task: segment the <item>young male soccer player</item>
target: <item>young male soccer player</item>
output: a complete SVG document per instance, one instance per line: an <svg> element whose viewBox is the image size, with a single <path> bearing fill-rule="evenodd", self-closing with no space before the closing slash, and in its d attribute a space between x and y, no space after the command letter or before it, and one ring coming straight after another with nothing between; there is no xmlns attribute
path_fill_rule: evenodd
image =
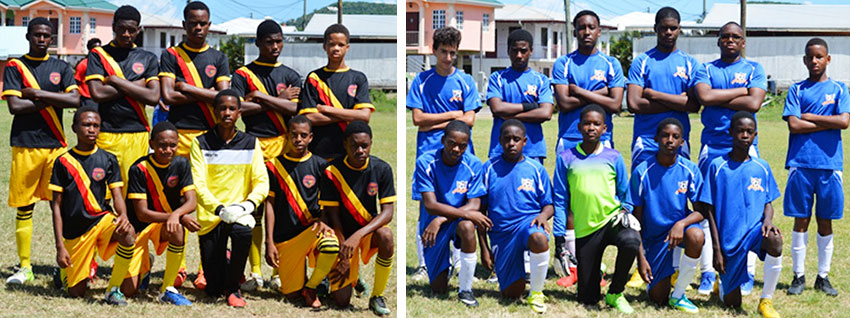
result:
<svg viewBox="0 0 850 318"><path fill-rule="evenodd" d="M676 119L668 118L661 121L656 131L655 141L659 146L659 150L655 156L637 166L631 175L629 191L626 202L633 207L633 214L641 223L642 247L638 255L638 270L645 281L649 284L648 293L652 301L659 304L666 303L676 309L691 313L698 313L698 309L685 295L685 290L693 278L703 245L703 232L699 224L703 217L702 213L688 209L688 202L696 202L702 183L702 177L695 163L678 155L679 149L684 141L682 124ZM673 248L681 245L685 247L685 255L679 264L679 275L672 293L670 295L670 279L674 272L673 263Z"/></svg>
<svg viewBox="0 0 850 318"><path fill-rule="evenodd" d="M62 108L79 106L79 93L73 77L73 71L67 63L49 56L47 51L52 39L52 25L45 17L32 19L27 27L26 39L29 43L29 52L19 59L13 58L9 60L3 75L4 87L0 97L7 101L10 113L14 116L10 133L11 137L12 155L8 202L9 206L18 209L15 221L15 239L20 265L16 273L6 279L6 284L21 284L34 280L30 260L33 225L32 217L35 203L41 200L49 200L51 196L48 187L54 159L62 153L66 144L62 122Z"/></svg>
<svg viewBox="0 0 850 318"><path fill-rule="evenodd" d="M115 254L115 258L105 300L107 304L123 306L127 304L122 291L129 291L131 286L130 280L125 279L134 250L135 232L127 217L121 188L123 184L120 178L119 167L116 157L112 154L96 147L101 121L96 109L91 107L82 107L75 113L72 128L77 135L77 146L57 157L49 187L53 194L51 204L57 261L63 286L71 297L83 297L88 288L89 265L92 261L96 251L104 261ZM111 191L114 208L106 204L106 193Z"/></svg>
<svg viewBox="0 0 850 318"><path fill-rule="evenodd" d="M283 43L283 35L279 24L272 20L265 20L257 27L257 39L255 43L259 49L259 57L251 63L238 69L233 76L232 88L246 99L242 103L243 120L246 133L253 135L259 140L266 162L285 152L287 136L286 122L296 111L301 85L300 75L292 69L277 62ZM263 238L263 232L261 224L263 209L258 209L254 213L257 223L252 232L252 242L249 258L251 266L251 274L242 286L242 290L252 290L263 286L260 252ZM275 272L272 281L280 281Z"/></svg>
<svg viewBox="0 0 850 318"><path fill-rule="evenodd" d="M764 263L764 284L758 310L765 317L780 317L772 305L772 298L782 268L782 239L780 231L772 222L774 212L771 202L780 196L778 188L770 168L765 160L753 157L748 154L753 141L757 134L757 125L752 112L740 111L734 114L730 122L730 133L733 138L733 147L729 153L716 158L711 162L698 200L704 203L710 226L712 237L719 238L713 241L714 267L720 274L719 294L725 305L733 307L741 307L741 286L747 279L747 255L749 251L757 252Z"/></svg>
<svg viewBox="0 0 850 318"><path fill-rule="evenodd" d="M482 183L483 172L481 162L473 155L465 151L469 145L471 131L464 121L454 119L446 126L442 141L443 147L437 150L428 151L417 159L412 185L413 199L420 201L419 230L422 234L425 258L432 291L446 293L449 279L450 253L449 245L452 240L461 247L461 258L458 294L459 301L470 307L476 307L478 303L471 290L476 262L476 225L483 231L492 227L492 221L479 211L481 199L486 193Z"/></svg>
<svg viewBox="0 0 850 318"><path fill-rule="evenodd" d="M321 181L319 205L323 208L337 237L341 243L338 260L328 275L334 300L341 307L348 307L352 292L352 285L358 281L360 260L365 264L376 254L373 289L369 301L369 308L377 315L388 315L390 311L383 296L393 264L393 251L394 241L392 231L386 226L392 219L396 198L391 167L381 159L370 155L372 143L372 131L366 122L357 120L348 124L343 137L346 155L332 160L324 171L324 176Z"/></svg>
<svg viewBox="0 0 850 318"><path fill-rule="evenodd" d="M165 104L170 105L168 120L178 128L179 136L178 155L188 158L191 144L194 139L213 127L216 123L211 102L218 92L230 87L230 72L226 55L206 44L206 38L210 25L210 10L202 1L192 1L185 6L183 12L184 21L182 23L187 37L178 45L164 50L160 57L161 71L159 75L162 85L162 98Z"/></svg>
<svg viewBox="0 0 850 318"><path fill-rule="evenodd" d="M499 137L502 123L509 119L516 119L522 122L528 135L528 146L524 148L524 155L542 163L546 156L546 147L541 123L551 119L553 107L552 91L548 77L531 69L528 65L529 60L533 52L533 36L527 31L519 29L512 32L508 37L508 54L511 61L511 67L500 71L493 72L490 77L487 94L487 102L494 116L493 125L491 130L489 158L497 157L503 152Z"/></svg>
<svg viewBox="0 0 850 318"><path fill-rule="evenodd" d="M599 18L593 11L582 10L573 18L574 35L578 41L578 49L570 54L558 58L553 66L552 81L559 110L558 124L559 128L556 155L568 150L581 142L582 136L579 130L580 112L586 105L593 104L602 106L606 111L605 118L608 129L600 139L604 146L613 148L612 135L613 131L612 114L620 113L625 83L622 69L619 61L597 50L596 45L600 33ZM557 283L565 288L576 283L576 264L570 264L568 254L575 255L575 232L572 218L563 210L556 206L553 224L553 235L555 239L556 271L561 277Z"/></svg>
<svg viewBox="0 0 850 318"><path fill-rule="evenodd" d="M215 115L217 124L207 132L193 140L190 153L192 173L198 197L198 218L201 228L198 232L200 245L201 261L204 265L206 282L205 291L209 296L216 298L222 295L226 295L228 305L239 308L246 305L239 290L239 285L248 255L251 242L251 230L256 223L252 212L264 201L269 189L269 181L259 141L255 137L237 130L236 123L240 114L240 95L231 89L225 89L217 94L213 101ZM231 245L230 260L227 259L228 238Z"/></svg>
<svg viewBox="0 0 850 318"><path fill-rule="evenodd" d="M540 314L546 311L545 297L542 291L549 260L548 235L551 231L547 221L553 215L551 182L546 171L540 162L524 154L524 148L527 142L526 125L517 119L508 119L502 123L498 135L502 150L499 155L492 157L483 166L483 182L487 193L486 201L482 203L482 211L486 211L493 227L489 228L490 249L482 248L482 259L489 260L492 252L493 268L497 276L502 297L514 299L519 297L524 293L525 285L524 252L530 251L530 292L526 299L533 311ZM482 222L485 231L489 224Z"/></svg>
<svg viewBox="0 0 850 318"><path fill-rule="evenodd" d="M273 267L288 276L283 281L280 290L288 299L303 297L306 305L315 308L321 307L321 302L316 294L316 287L328 274L337 257L339 250L339 243L333 231L326 223L326 217L322 215L318 203L320 187L317 182L322 176L326 160L313 155L307 149L313 136L311 131L312 125L305 116L301 115L289 119L287 137L290 146L286 152L266 163L270 181L270 188L265 207L266 231L266 261ZM314 270L305 284L306 265L304 260L308 258Z"/></svg>
<svg viewBox="0 0 850 318"><path fill-rule="evenodd" d="M597 105L588 105L581 111L579 127L584 140L575 147L558 155L556 162L554 180L554 205L560 205L574 215L575 224L578 267L577 297L579 302L585 304L595 304L599 301L601 273L600 268L604 249L609 245L615 245L618 249L614 275L605 298L606 303L624 313L632 313L632 309L622 292L628 279L628 272L640 247L640 235L634 227L637 222L627 211L627 206L623 206L628 186L628 178L623 159L618 151L601 145L600 139L607 129L605 122L605 110Z"/></svg>
<svg viewBox="0 0 850 318"><path fill-rule="evenodd" d="M759 63L741 57L741 51L745 46L744 32L736 22L730 22L720 28L718 42L721 53L721 58L711 62L705 63L696 69L690 85L698 101L705 106L701 114L701 119L704 126L701 137L702 148L698 162L701 173L705 176L710 162L715 158L729 152L732 147L732 137L728 134L731 116L737 111L744 110L755 114L759 109L764 99L767 85L764 70ZM707 219L702 224L705 240L702 255L702 274L699 293L709 294L715 279L715 273L711 268L712 264L711 239ZM742 294L748 294L752 290L755 267L755 254L750 254L748 264L749 279L742 288ZM749 154L758 158L757 142L755 138Z"/></svg>
<svg viewBox="0 0 850 318"><path fill-rule="evenodd" d="M792 246L791 250L794 278L787 292L794 295L802 293L805 286L804 266L806 254L807 230L812 215L813 199L817 197L816 211L818 256L818 272L814 287L830 296L837 296L838 292L832 286L828 278L833 249L832 220L843 218L844 198L842 186L843 148L840 130L847 129L850 122L850 101L845 84L831 79L826 75L826 69L831 59L826 41L815 37L806 43L804 62L809 71L809 78L790 87L782 118L787 120L790 132L786 168L790 169L784 202L784 215L795 218L792 236Z"/></svg>
<svg viewBox="0 0 850 318"><path fill-rule="evenodd" d="M165 121L154 126L149 143L153 153L138 159L128 170L128 217L137 234L136 251L132 259L129 276L133 278L134 287L138 287L139 278L150 274L151 268L149 261L149 240L153 243L156 253L160 255L166 251L166 264L159 300L179 306L187 306L193 304L173 287L184 255L184 238L186 231L197 232L201 226L190 214L195 210L197 203L195 188L188 159L175 155L178 142L177 128L169 122Z"/></svg>
<svg viewBox="0 0 850 318"><path fill-rule="evenodd" d="M323 48L326 52L328 57L327 65L309 73L299 98L298 114L305 114L313 124L314 139L309 148L312 153L326 159L330 160L346 154L343 144L343 137L347 124L354 120L369 121L371 114L375 109L371 102L367 78L363 73L349 68L345 63L344 57L348 50L350 37L348 29L340 24L333 24L325 30L323 40Z"/></svg>
<svg viewBox="0 0 850 318"><path fill-rule="evenodd" d="M80 99L80 106L92 106L97 107L97 103L91 100L90 92L85 80L86 75L87 73L88 57L85 57L77 63L74 69L74 77L75 81L79 87ZM86 44L87 52L91 52L96 47L100 47L102 43L100 39L96 38L89 39Z"/></svg>

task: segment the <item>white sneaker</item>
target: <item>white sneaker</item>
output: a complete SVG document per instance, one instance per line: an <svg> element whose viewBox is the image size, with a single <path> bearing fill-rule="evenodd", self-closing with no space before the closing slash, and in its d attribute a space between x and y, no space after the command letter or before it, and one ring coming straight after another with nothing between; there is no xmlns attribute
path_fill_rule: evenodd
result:
<svg viewBox="0 0 850 318"><path fill-rule="evenodd" d="M270 279L268 287L272 290L275 291L279 291L282 284L281 283L280 277L277 275L273 275Z"/></svg>
<svg viewBox="0 0 850 318"><path fill-rule="evenodd" d="M34 281L34 276L31 267L21 267L16 273L11 276L7 278L6 283L13 285L21 285L27 282Z"/></svg>
<svg viewBox="0 0 850 318"><path fill-rule="evenodd" d="M428 275L427 270L425 266L419 266L411 278L415 281L424 281L428 279Z"/></svg>
<svg viewBox="0 0 850 318"><path fill-rule="evenodd" d="M256 273L251 273L247 278L245 282L241 286L242 291L253 291L263 287L263 283L264 283L263 279L261 275Z"/></svg>

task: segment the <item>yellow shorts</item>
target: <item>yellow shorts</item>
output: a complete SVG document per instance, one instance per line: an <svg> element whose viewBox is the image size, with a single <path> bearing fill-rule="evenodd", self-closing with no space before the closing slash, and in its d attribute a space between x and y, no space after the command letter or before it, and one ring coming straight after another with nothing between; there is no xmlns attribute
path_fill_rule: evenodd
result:
<svg viewBox="0 0 850 318"><path fill-rule="evenodd" d="M125 185L127 184L129 167L138 159L149 154L150 150L149 143L149 132L144 132L122 133L116 133L102 132L98 135L97 142L97 146L115 155L121 169L121 176ZM122 190L125 195L128 187L124 186ZM112 195L107 195L108 199Z"/></svg>
<svg viewBox="0 0 850 318"><path fill-rule="evenodd" d="M359 264L358 259L360 259L363 264L368 264L369 260L378 252L378 248L372 248L371 245L372 232L362 238L359 245L355 250L350 261L350 267L349 276L341 286L337 283L331 283L331 292L334 292L347 286L351 286L352 284L356 283L359 277ZM342 261L338 257L337 262Z"/></svg>
<svg viewBox="0 0 850 318"><path fill-rule="evenodd" d="M161 255L166 249L169 242L160 239L160 236L164 223L150 223L147 227L137 234L134 251L133 255L131 259L128 272L125 278L129 278L142 275L150 271L151 265L149 255L149 246L148 241L152 242L157 255Z"/></svg>
<svg viewBox="0 0 850 318"><path fill-rule="evenodd" d="M12 157L11 170L9 182L10 187L8 201L9 206L14 208L27 206L41 200L52 200L52 194L48 189L49 184L55 159L66 150L63 148L34 148L12 147Z"/></svg>
<svg viewBox="0 0 850 318"><path fill-rule="evenodd" d="M282 284L279 290L285 295L301 290L306 282L305 278L306 270L305 265L314 269L319 252L318 247L319 242L324 236L318 232L318 228L314 231L311 226L295 237L289 240L275 245L278 251L280 259L278 267L278 272L281 277L285 277L286 279L281 280Z"/></svg>
<svg viewBox="0 0 850 318"><path fill-rule="evenodd" d="M88 278L90 273L90 265L95 255L96 251L102 260L107 260L113 256L118 246L118 241L110 241L116 226L114 222L115 218L111 213L107 213L102 217L98 223L87 232L77 238L71 239L63 239L66 248L71 258L71 266L61 269L60 273L65 290L74 286Z"/></svg>
<svg viewBox="0 0 850 318"><path fill-rule="evenodd" d="M259 140L261 148L263 152L264 161L268 161L284 153L287 149L288 143L285 135L279 135L281 136L269 137L258 137L257 139Z"/></svg>
<svg viewBox="0 0 850 318"><path fill-rule="evenodd" d="M189 159L191 148L192 141L197 137L205 133L207 130L196 130L182 129L178 129L178 136L179 138L177 151L177 155Z"/></svg>

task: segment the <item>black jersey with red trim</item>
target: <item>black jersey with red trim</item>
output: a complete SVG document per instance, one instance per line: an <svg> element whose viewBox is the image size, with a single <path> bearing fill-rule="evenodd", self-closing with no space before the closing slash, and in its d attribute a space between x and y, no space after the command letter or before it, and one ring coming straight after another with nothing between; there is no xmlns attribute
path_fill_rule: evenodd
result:
<svg viewBox="0 0 850 318"><path fill-rule="evenodd" d="M148 209L156 212L170 213L179 208L184 202L184 192L195 189L192 177L189 160L180 156L174 156L171 162L166 165L161 165L153 159L154 155L150 154L138 159L128 170L126 210L127 208L128 218L136 231L138 233L150 224L139 220L132 199L146 200Z"/></svg>
<svg viewBox="0 0 850 318"><path fill-rule="evenodd" d="M184 82L207 89L214 88L217 82L230 80L230 72L227 57L219 51L206 45L201 49L192 49L182 42L178 45L164 50L161 55L160 65L161 69L159 75L161 77L170 77L175 79L175 83L179 81ZM211 108L200 102L195 103L171 105L167 120L180 129L207 130L214 126L214 119ZM182 57L178 61L178 56Z"/></svg>
<svg viewBox="0 0 850 318"><path fill-rule="evenodd" d="M145 84L152 80L158 80L159 66L156 56L152 53L135 46L131 48L120 48L113 41L108 44L93 50L89 54L85 81L98 80L104 82L107 76L119 74L119 70L107 60L112 60L120 68L120 72L126 80L131 81L144 80ZM145 105L127 96L122 96L110 101L97 104L102 121L101 131L108 132L139 132L148 131L150 127L145 109Z"/></svg>
<svg viewBox="0 0 850 318"><path fill-rule="evenodd" d="M238 92L243 98L249 93L258 90L275 97L285 90L290 87L302 87L301 79L299 74L294 70L280 63L272 64L255 61L235 71L232 78L231 88ZM257 137L272 137L286 134L286 125L291 116L282 114L270 109L255 114L242 116L246 132ZM298 97L291 100L297 103Z"/></svg>
<svg viewBox="0 0 850 318"><path fill-rule="evenodd" d="M30 73L41 90L53 92L69 92L78 88L74 80L74 71L68 63L47 55L43 58L34 58L24 54L23 58L10 60L6 65L3 76L3 90L0 96L4 101L7 96L22 97L21 89L34 87L25 78L21 68L26 68L23 72ZM50 106L36 112L14 115L10 135L10 146L33 148L53 148L64 147L65 140L62 122L62 109L54 106Z"/></svg>
<svg viewBox="0 0 850 318"><path fill-rule="evenodd" d="M268 171L270 183L269 197L274 197L274 204L275 222L273 232L273 238L275 243L285 242L297 236L321 217L321 211L318 203L320 183L327 160L309 153L301 158L290 158L285 153L265 163Z"/></svg>
<svg viewBox="0 0 850 318"><path fill-rule="evenodd" d="M312 112L318 112L317 105L324 105L347 109L370 108L373 112L375 108L371 102L367 77L361 72L347 68L336 70L331 70L324 67L309 73L301 90L298 114L304 114ZM321 126L313 125L314 138L309 146L309 150L319 156L330 159L345 155L343 144L343 133L347 122L340 122Z"/></svg>
<svg viewBox="0 0 850 318"><path fill-rule="evenodd" d="M95 225L103 215L110 212L112 208L105 203L107 192L114 188L123 186L118 163L115 155L96 147L92 151L85 152L73 148L64 153L55 160L49 188L52 192L62 192L61 211L63 226L63 238L68 239L73 239L85 233Z"/></svg>
<svg viewBox="0 0 850 318"><path fill-rule="evenodd" d="M324 206L339 206L339 216L343 229L343 234L347 237L369 223L372 219L380 213L380 204L396 202L396 194L393 182L393 175L391 166L379 158L371 155L367 163L361 168L352 167L344 159L348 157L342 156L335 159L329 163L325 169L321 183L319 205Z"/></svg>

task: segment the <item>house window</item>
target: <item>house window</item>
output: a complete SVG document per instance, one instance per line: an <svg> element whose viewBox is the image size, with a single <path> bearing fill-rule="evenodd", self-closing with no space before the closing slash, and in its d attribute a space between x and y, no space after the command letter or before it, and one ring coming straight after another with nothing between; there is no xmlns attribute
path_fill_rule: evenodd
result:
<svg viewBox="0 0 850 318"><path fill-rule="evenodd" d="M174 46L176 45L175 40L175 36L171 35L173 36L170 36L170 46Z"/></svg>
<svg viewBox="0 0 850 318"><path fill-rule="evenodd" d="M547 46L548 38L548 28L544 28L546 27L542 28L541 29L541 37L540 44L545 47Z"/></svg>
<svg viewBox="0 0 850 318"><path fill-rule="evenodd" d="M482 30L485 31L489 31L490 16L488 13L484 13L483 15L482 22Z"/></svg>
<svg viewBox="0 0 850 318"><path fill-rule="evenodd" d="M90 18L89 25L90 23L90 34L95 34L96 32L96 18Z"/></svg>
<svg viewBox="0 0 850 318"><path fill-rule="evenodd" d="M29 22L29 18L27 15L26 17L22 17L22 26L26 27L26 25L27 27Z"/></svg>
<svg viewBox="0 0 850 318"><path fill-rule="evenodd" d="M457 29L462 30L463 30L463 11L457 11L456 14L457 25Z"/></svg>
<svg viewBox="0 0 850 318"><path fill-rule="evenodd" d="M166 36L165 32L161 32L160 35L160 47L162 48L166 48Z"/></svg>
<svg viewBox="0 0 850 318"><path fill-rule="evenodd" d="M436 30L445 26L446 17L446 13L445 10L433 10L433 13L432 28Z"/></svg>
<svg viewBox="0 0 850 318"><path fill-rule="evenodd" d="M81 17L70 17L70 22L69 33L73 34L77 34L81 33Z"/></svg>

